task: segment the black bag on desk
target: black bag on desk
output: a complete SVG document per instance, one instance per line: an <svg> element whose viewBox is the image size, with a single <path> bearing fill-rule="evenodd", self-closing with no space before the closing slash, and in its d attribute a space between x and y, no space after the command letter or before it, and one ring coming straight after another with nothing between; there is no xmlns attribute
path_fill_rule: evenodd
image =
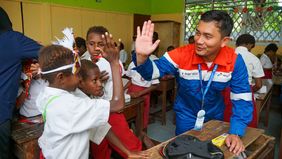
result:
<svg viewBox="0 0 282 159"><path fill-rule="evenodd" d="M222 151L217 147L210 142L212 141L201 141L197 138L189 135L182 135L171 141L165 146L163 152L164 156L168 159L190 159L188 158L195 159L223 159L224 155Z"/></svg>

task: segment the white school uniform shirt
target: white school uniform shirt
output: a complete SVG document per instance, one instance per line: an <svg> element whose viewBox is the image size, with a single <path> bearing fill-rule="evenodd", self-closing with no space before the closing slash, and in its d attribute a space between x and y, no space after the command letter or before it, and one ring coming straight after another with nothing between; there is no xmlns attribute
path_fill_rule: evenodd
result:
<svg viewBox="0 0 282 159"><path fill-rule="evenodd" d="M64 90L50 87L45 87L43 91L41 91L38 97L36 102L42 114L46 106L46 120L44 124L44 130L42 135L38 140L40 148L42 149L43 154L46 159L88 159L89 155L89 149L90 129L100 127L98 126L106 125L109 117L110 104L108 101L101 99L96 99L84 98L78 97ZM50 102L50 99L55 96L58 97ZM105 136L105 132L104 135L100 137L99 142Z"/></svg>
<svg viewBox="0 0 282 159"><path fill-rule="evenodd" d="M248 79L250 86L253 78L251 77L258 78L264 77L264 72L261 64L259 59L254 55L250 52L249 52L247 48L242 46L240 46L235 49L235 51L236 53L241 55L244 61L247 68L248 74Z"/></svg>
<svg viewBox="0 0 282 159"><path fill-rule="evenodd" d="M122 51L121 49L119 53L120 57L120 61L123 63L125 63L127 60L127 53L123 48Z"/></svg>
<svg viewBox="0 0 282 159"><path fill-rule="evenodd" d="M130 77L131 78L131 82L135 85L143 87L149 87L154 84L158 84L159 82L159 80L158 79L154 79L150 81L144 80L144 79L137 71L132 68L135 68L136 67L133 62L131 62L128 67L128 68L126 72L126 76Z"/></svg>
<svg viewBox="0 0 282 159"><path fill-rule="evenodd" d="M82 55L81 55L80 59L82 60L83 59L88 60L91 56L89 52L87 51Z"/></svg>
<svg viewBox="0 0 282 159"><path fill-rule="evenodd" d="M20 114L26 117L31 117L36 116L41 114L41 113L36 105L36 100L41 90L43 90L47 85L48 87L48 82L42 79L33 79L30 84L29 91L29 97L25 99L24 103L23 104L20 108Z"/></svg>
<svg viewBox="0 0 282 159"><path fill-rule="evenodd" d="M101 98L106 100L110 100L112 99L113 91L113 85L112 76L112 72L110 64L105 58L101 57L101 59L100 57L97 63L96 61L96 64L99 68L100 72L105 71L108 73L109 78L104 84L104 94ZM121 75L122 77L125 73L123 65L120 60L119 62ZM91 58L88 59L91 60Z"/></svg>
<svg viewBox="0 0 282 159"><path fill-rule="evenodd" d="M263 53L260 58L260 62L261 62L263 68L267 69L271 69L273 66L273 65L270 59L267 55Z"/></svg>

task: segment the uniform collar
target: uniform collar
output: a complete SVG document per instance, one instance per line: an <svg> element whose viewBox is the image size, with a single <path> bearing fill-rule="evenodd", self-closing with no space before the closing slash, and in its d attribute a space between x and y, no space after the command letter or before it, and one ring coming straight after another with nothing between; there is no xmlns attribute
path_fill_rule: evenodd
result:
<svg viewBox="0 0 282 159"><path fill-rule="evenodd" d="M232 62L230 58L229 59L227 55L231 50L232 52L232 49L225 46L226 47L221 48L220 51L213 62L213 63L218 65L227 66L229 62L230 63ZM194 48L193 51L193 55L192 64L199 64L207 62L201 57L196 54L195 50L195 46L192 48ZM234 53L234 50L233 51Z"/></svg>

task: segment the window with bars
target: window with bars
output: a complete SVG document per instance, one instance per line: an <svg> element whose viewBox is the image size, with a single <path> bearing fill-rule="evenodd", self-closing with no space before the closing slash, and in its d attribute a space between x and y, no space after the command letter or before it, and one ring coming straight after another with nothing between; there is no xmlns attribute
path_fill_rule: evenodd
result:
<svg viewBox="0 0 282 159"><path fill-rule="evenodd" d="M195 29L198 22L200 18L200 15L206 11L213 9L220 10L224 10L229 13L232 18L234 22L234 27L231 36L232 39L237 39L238 36L245 33L248 33L254 36L257 42L275 42L282 43L282 0L213 0L209 1L205 0L186 0L185 5L185 41L187 41L190 36L195 34Z"/></svg>

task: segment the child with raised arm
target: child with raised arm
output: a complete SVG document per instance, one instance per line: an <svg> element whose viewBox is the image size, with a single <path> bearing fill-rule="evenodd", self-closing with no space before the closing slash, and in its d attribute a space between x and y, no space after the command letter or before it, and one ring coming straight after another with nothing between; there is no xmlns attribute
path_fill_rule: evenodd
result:
<svg viewBox="0 0 282 159"><path fill-rule="evenodd" d="M86 38L86 43L87 49L91 56L90 60L98 66L101 72L103 71L107 71L109 78L108 80L104 82L104 93L101 98L108 100L112 98L113 90L112 91L113 85L113 80L112 82L113 75L113 71L109 66L108 61L104 59L104 57L100 56L107 52L105 49L106 46L103 43L102 35L109 31L101 26L96 26L89 28ZM111 111L109 119L109 123L112 127L112 131L117 135L119 139L126 147L128 149L132 151L138 151L142 150L142 143L134 134L130 129L123 113L119 113L119 110L115 108L114 104L111 108ZM108 144L104 142L98 145L91 143L91 152L97 154L95 157L99 155L101 159L104 158L100 152L105 150ZM126 158L126 154L120 151L116 151L125 158ZM120 62L120 77L122 73L122 65Z"/></svg>
<svg viewBox="0 0 282 159"><path fill-rule="evenodd" d="M42 150L44 157L48 159L51 158L88 158L89 154L89 139L99 144L107 134L111 126L107 122L109 115L109 110L111 105L114 104L121 109L124 105L124 100L120 76L114 76L113 79L116 85L113 92L113 99L111 102L101 99L95 99L83 98L75 96L71 92L75 91L79 83L79 78L78 74L79 70L79 62L74 59L74 55L72 51L64 47L55 45L44 47L40 52L39 59L39 64L41 68L42 78L46 79L49 83L49 86L44 89L38 96L37 103L43 115L44 122L45 122L43 134L39 139L39 144ZM112 72L118 72L120 66L116 62L118 59L117 55L103 55L110 61ZM118 52L115 48L111 39L107 36L107 40L102 41L105 43L107 52L111 54L118 54ZM96 128L94 132L93 128Z"/></svg>
<svg viewBox="0 0 282 159"><path fill-rule="evenodd" d="M80 96L85 98L89 98L90 96L94 98L101 97L104 93L102 83L100 79L100 73L99 69L97 65L88 60L82 60L81 63L81 68L79 73L81 78L80 77L79 88L75 93L76 96ZM111 153L112 148L116 151L120 151L127 155L126 156L126 157L131 158L136 157L140 157L144 156L144 152L139 152L133 153L135 152L130 152L118 138L112 130L110 130L107 135L105 139L101 142L104 143L104 148L99 150L99 152L92 154L94 158L98 159L96 158L110 159ZM112 72L113 74L114 76L114 72ZM99 155L94 155L97 154Z"/></svg>

